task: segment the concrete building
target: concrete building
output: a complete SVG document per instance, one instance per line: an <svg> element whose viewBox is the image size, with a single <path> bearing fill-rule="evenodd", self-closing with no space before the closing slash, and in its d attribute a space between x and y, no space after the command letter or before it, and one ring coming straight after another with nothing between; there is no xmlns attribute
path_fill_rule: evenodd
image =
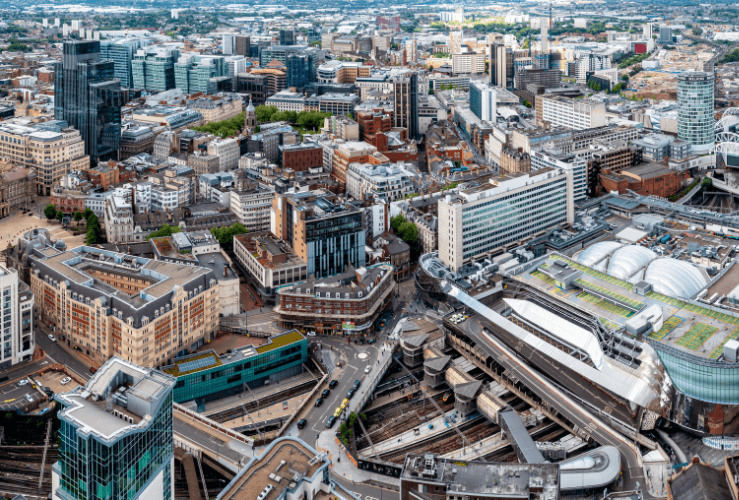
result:
<svg viewBox="0 0 739 500"><path fill-rule="evenodd" d="M358 122L343 116L333 116L325 119L324 124L323 132L333 139L341 139L347 141L356 141L360 140L359 134L360 128Z"/></svg>
<svg viewBox="0 0 739 500"><path fill-rule="evenodd" d="M106 234L106 238L109 243L122 243L135 241L133 219L133 211L131 203L126 201L121 196L113 196L105 199L104 212L104 223Z"/></svg>
<svg viewBox="0 0 739 500"><path fill-rule="evenodd" d="M219 171L223 172L235 169L238 165L239 159L241 155L239 142L236 139L230 138L225 139L219 138L208 143L207 150L208 155L219 157Z"/></svg>
<svg viewBox="0 0 739 500"><path fill-rule="evenodd" d="M77 500L88 498L79 485L83 484L100 497L113 498L116 491L125 491L137 498L171 500L175 498L174 479L175 475L172 394L176 381L174 377L153 369L146 368L116 356L103 364L82 389L57 396L60 407L58 417L61 421L60 438L67 445L61 448L58 461L52 465L51 494L54 498ZM79 449L96 450L89 453L78 454Z"/></svg>
<svg viewBox="0 0 739 500"><path fill-rule="evenodd" d="M230 119L238 115L244 111L244 104L242 98L236 94L224 93L226 94L218 94L207 97L200 97L193 99L188 99L187 104L187 108L198 112L203 118L204 123L216 122Z"/></svg>
<svg viewBox="0 0 739 500"><path fill-rule="evenodd" d="M275 194L274 190L260 186L257 182L251 181L246 178L242 175L238 175L235 180L234 187L231 193L230 200L230 209L238 218L239 222L245 226L249 232L255 232L270 230L271 220L271 211Z"/></svg>
<svg viewBox="0 0 739 500"><path fill-rule="evenodd" d="M380 200L390 203L402 199L414 189L413 181L416 175L404 168L402 163L374 165L367 163L350 163L346 175L346 193L358 200Z"/></svg>
<svg viewBox="0 0 739 500"><path fill-rule="evenodd" d="M0 313L2 320L3 341L0 345L0 369L4 370L20 362L30 360L33 355L36 344L34 331L36 323L35 298L27 284L20 280L18 270L4 266L0 266L0 292L3 298L3 307Z"/></svg>
<svg viewBox="0 0 739 500"><path fill-rule="evenodd" d="M546 168L533 173L510 174L501 178L492 179L487 183L447 196L440 200L438 209L439 237L439 259L455 272L473 258L519 240L553 228L560 223L574 223L574 204L572 172L551 168Z"/></svg>
<svg viewBox="0 0 739 500"><path fill-rule="evenodd" d="M485 73L485 53L465 52L453 53L452 58L452 71L454 75L477 75Z"/></svg>
<svg viewBox="0 0 739 500"><path fill-rule="evenodd" d="M575 203L585 201L588 193L587 159L587 155L579 152L575 153L564 153L559 150L547 149L532 151L530 155L530 169L532 174L540 170L548 168L557 168L571 172L573 187L573 195Z"/></svg>
<svg viewBox="0 0 739 500"><path fill-rule="evenodd" d="M41 309L43 319L55 326L55 331L60 340L66 342L99 363L117 355L142 366L154 367L162 365L181 354L190 352L214 337L218 322L218 291L216 278L211 270L196 266L168 263L83 246L67 252L34 252L31 276L31 288L36 296L46 297Z"/></svg>
<svg viewBox="0 0 739 500"><path fill-rule="evenodd" d="M497 93L493 87L483 82L473 82L470 86L470 109L476 116L482 120L490 121L494 123L497 119L496 101Z"/></svg>
<svg viewBox="0 0 739 500"><path fill-rule="evenodd" d="M369 77L370 73L371 67L358 62L353 62L332 60L318 66L317 78L319 83L335 83L340 84L353 83L359 78Z"/></svg>
<svg viewBox="0 0 739 500"><path fill-rule="evenodd" d="M606 125L605 103L588 99L575 99L558 96L541 95L536 98L536 110L537 124L542 125L547 122L550 126L565 127L576 130L589 129Z"/></svg>

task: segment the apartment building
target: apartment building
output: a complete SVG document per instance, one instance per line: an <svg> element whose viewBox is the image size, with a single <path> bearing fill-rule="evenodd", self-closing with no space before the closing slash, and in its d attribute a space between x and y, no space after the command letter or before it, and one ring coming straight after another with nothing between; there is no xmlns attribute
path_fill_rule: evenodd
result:
<svg viewBox="0 0 739 500"><path fill-rule="evenodd" d="M574 204L572 171L552 168L547 168L531 173L516 173L493 179L486 183L446 196L438 202L438 236L439 258L455 272L472 259L486 253L550 229L558 224L574 222Z"/></svg>
<svg viewBox="0 0 739 500"><path fill-rule="evenodd" d="M239 142L236 139L230 138L225 139L219 138L208 143L207 150L208 155L219 157L219 170L221 172L235 169L238 165L239 159L241 155L240 146Z"/></svg>
<svg viewBox="0 0 739 500"><path fill-rule="evenodd" d="M322 131L332 139L342 139L346 141L356 141L360 140L359 134L360 128L358 122L343 116L332 116L325 119Z"/></svg>
<svg viewBox="0 0 739 500"><path fill-rule="evenodd" d="M359 78L370 77L371 66L366 66L359 62L355 62L332 60L318 66L318 83L336 83L340 84L353 83Z"/></svg>
<svg viewBox="0 0 739 500"><path fill-rule="evenodd" d="M131 242L135 241L134 236L133 211L132 204L120 196L113 196L106 199L104 203L104 223L106 234L107 243L118 243Z"/></svg>
<svg viewBox="0 0 739 500"><path fill-rule="evenodd" d="M388 164L374 165L367 163L352 163L348 166L346 190L347 194L358 200L369 199L382 200L389 203L402 199L414 189L413 181L416 176L400 164Z"/></svg>
<svg viewBox="0 0 739 500"><path fill-rule="evenodd" d="M588 99L576 99L559 96L540 95L536 100L536 110L537 124L542 125L547 122L551 127L558 126L565 127L576 130L580 130L604 126L606 125L606 118L605 103Z"/></svg>
<svg viewBox="0 0 739 500"><path fill-rule="evenodd" d="M40 309L42 320L53 325L60 341L67 342L97 363L103 363L115 355L140 366L153 367L165 365L179 355L188 353L214 338L218 323L219 301L217 281L212 270L196 266L158 261L82 246L69 251L32 250L31 289L36 297L41 297Z"/></svg>
<svg viewBox="0 0 739 500"><path fill-rule="evenodd" d="M377 152L377 148L365 142L355 141L350 141L338 145L333 151L332 166L331 174L339 183L346 184L346 175L349 163L358 163L381 164L389 161L385 156Z"/></svg>
<svg viewBox="0 0 739 500"><path fill-rule="evenodd" d="M246 173L242 170L235 179L234 186L230 198L230 209L238 218L239 222L245 226L249 232L256 232L269 230L271 225L271 213L273 201L275 197L274 190L260 186L256 181L250 180L246 177Z"/></svg>
<svg viewBox="0 0 739 500"><path fill-rule="evenodd" d="M485 53L465 52L452 54L452 71L454 75L476 75L485 73Z"/></svg>
<svg viewBox="0 0 739 500"><path fill-rule="evenodd" d="M50 196L53 186L59 183L63 175L74 170L87 170L90 166L90 157L85 154L85 145L78 130L71 128L66 128L59 132L43 130L14 123L0 123L0 161L36 171L35 188L37 194L43 196Z"/></svg>

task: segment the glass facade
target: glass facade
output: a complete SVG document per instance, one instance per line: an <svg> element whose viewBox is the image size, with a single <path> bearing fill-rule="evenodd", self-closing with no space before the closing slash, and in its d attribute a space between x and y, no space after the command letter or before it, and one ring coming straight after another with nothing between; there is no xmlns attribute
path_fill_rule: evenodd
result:
<svg viewBox="0 0 739 500"><path fill-rule="evenodd" d="M141 42L137 41L105 42L105 41L100 44L101 54L101 60L106 61L111 59L114 63L114 74L115 78L119 79L121 87L126 88L132 88L133 84L132 67L132 62L134 51L139 47Z"/></svg>
<svg viewBox="0 0 739 500"><path fill-rule="evenodd" d="M533 187L524 191L500 197L471 206L465 206L462 211L463 227L463 258L466 259L519 240L567 220L567 179L563 176L556 181Z"/></svg>
<svg viewBox="0 0 739 500"><path fill-rule="evenodd" d="M55 466L59 473L60 487L56 492L65 499L108 500L127 500L136 498L152 479L161 472L164 477L164 499L171 499L171 463L174 456L172 416L172 391L163 399L149 426L143 430L130 431L110 444L105 443L93 435L80 434L77 426L61 417L59 460Z"/></svg>
<svg viewBox="0 0 739 500"><path fill-rule="evenodd" d="M696 72L685 72L678 77L678 138L688 142L692 145L694 151L708 151L713 146L715 138L713 130L714 120L714 77L712 73Z"/></svg>
<svg viewBox="0 0 739 500"><path fill-rule="evenodd" d="M228 67L224 62L224 58L220 56L194 56L187 61L174 64L175 87L179 88L185 93L194 93L201 92L207 94L209 90L208 84L210 79L214 77L228 76Z"/></svg>
<svg viewBox="0 0 739 500"><path fill-rule="evenodd" d="M179 55L178 51L157 50L152 52L146 51L140 51L135 55L132 63L133 83L134 88L146 90L152 92L161 92L175 88L175 62Z"/></svg>
<svg viewBox="0 0 739 500"><path fill-rule="evenodd" d="M315 275L316 279L343 273L350 264L356 268L364 267L366 262L365 245L366 238L362 223L362 214L358 212L340 216L306 222L306 238L308 275Z"/></svg>
<svg viewBox="0 0 739 500"><path fill-rule="evenodd" d="M265 380L278 373L286 371L299 371L302 364L308 360L308 346L307 339L303 338L298 341L260 353L255 356L230 362L225 358L220 358L223 364L191 373L178 376L174 391L174 401L180 403L193 400L206 401L220 397L226 393L234 393L244 391L247 383L251 389L262 385Z"/></svg>
<svg viewBox="0 0 739 500"><path fill-rule="evenodd" d="M65 121L80 131L85 144L85 153L89 155L94 164L98 160L117 159L117 152L120 147L122 94L120 83L115 76L115 61L100 62L100 41L95 41L64 42L62 63L55 63L55 119Z"/></svg>
<svg viewBox="0 0 739 500"><path fill-rule="evenodd" d="M313 56L309 54L289 54L286 59L286 70L287 86L301 88L306 86L315 80L314 75L314 65Z"/></svg>

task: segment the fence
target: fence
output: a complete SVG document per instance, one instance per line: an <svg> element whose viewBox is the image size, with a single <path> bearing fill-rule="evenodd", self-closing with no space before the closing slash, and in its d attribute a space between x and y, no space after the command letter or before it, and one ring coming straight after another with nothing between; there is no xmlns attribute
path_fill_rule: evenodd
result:
<svg viewBox="0 0 739 500"><path fill-rule="evenodd" d="M218 423L210 419L188 409L177 403L173 403L173 408L174 410L183 414L219 432L250 446L253 444L253 440Z"/></svg>
<svg viewBox="0 0 739 500"><path fill-rule="evenodd" d="M251 330L247 328L236 327L232 327L219 325L218 329L221 332L235 333L249 336L253 337L268 338L272 336L272 334L263 332L259 332Z"/></svg>

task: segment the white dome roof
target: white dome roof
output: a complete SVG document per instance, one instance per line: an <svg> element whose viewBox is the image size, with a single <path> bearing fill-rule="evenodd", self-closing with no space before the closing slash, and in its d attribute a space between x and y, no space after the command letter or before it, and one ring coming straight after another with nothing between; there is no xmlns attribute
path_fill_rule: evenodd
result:
<svg viewBox="0 0 739 500"><path fill-rule="evenodd" d="M707 280L697 268L688 262L665 257L656 260L648 266L645 273L644 280L652 284L653 290L657 292L671 297L680 298L692 298L707 284Z"/></svg>
<svg viewBox="0 0 739 500"><path fill-rule="evenodd" d="M607 274L611 276L622 280L626 280L635 273L657 257L656 253L644 247L637 245L629 245L616 250L611 257L608 266Z"/></svg>
<svg viewBox="0 0 739 500"><path fill-rule="evenodd" d="M577 260L580 264L591 267L595 265L608 255L622 246L620 243L613 241L605 241L596 243L586 248L578 255Z"/></svg>

